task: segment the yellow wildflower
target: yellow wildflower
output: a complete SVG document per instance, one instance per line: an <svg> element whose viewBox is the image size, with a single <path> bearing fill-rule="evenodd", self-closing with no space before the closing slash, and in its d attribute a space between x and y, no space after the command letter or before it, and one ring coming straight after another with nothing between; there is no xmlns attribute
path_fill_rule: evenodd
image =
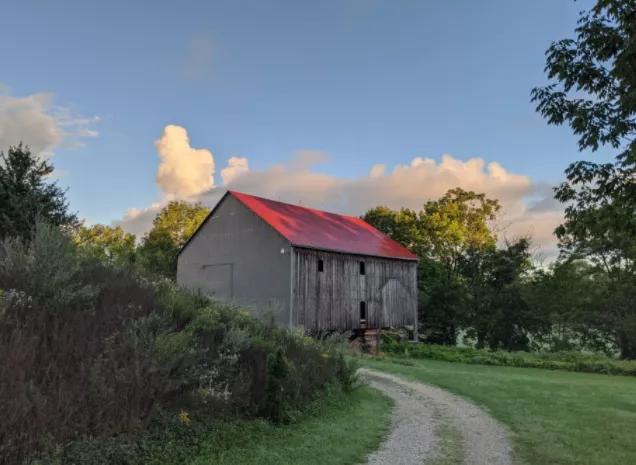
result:
<svg viewBox="0 0 636 465"><path fill-rule="evenodd" d="M186 426L190 425L191 421L189 417L189 413L182 409L181 410L178 417L181 424L185 426Z"/></svg>

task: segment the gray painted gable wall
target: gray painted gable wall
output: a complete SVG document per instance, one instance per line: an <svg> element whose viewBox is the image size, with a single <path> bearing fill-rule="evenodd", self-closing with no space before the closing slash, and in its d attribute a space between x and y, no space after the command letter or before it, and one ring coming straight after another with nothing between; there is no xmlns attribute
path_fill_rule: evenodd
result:
<svg viewBox="0 0 636 465"><path fill-rule="evenodd" d="M291 248L289 242L254 213L231 195L226 195L197 233L180 253L177 266L177 282L182 286L199 291L214 298L246 307L256 314L262 314L269 311L274 312L280 324L289 324L289 312L291 273Z"/></svg>

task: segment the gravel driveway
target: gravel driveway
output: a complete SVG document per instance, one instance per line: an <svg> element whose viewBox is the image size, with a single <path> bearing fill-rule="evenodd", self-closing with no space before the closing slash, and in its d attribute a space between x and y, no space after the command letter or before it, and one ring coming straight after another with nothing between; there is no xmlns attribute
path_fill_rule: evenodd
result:
<svg viewBox="0 0 636 465"><path fill-rule="evenodd" d="M510 442L506 428L477 406L460 397L441 389L424 383L408 381L393 375L369 369L360 369L361 374L375 387L393 399L395 403L392 422L392 430L378 451L370 455L367 464L372 465L420 465L424 464L513 465Z"/></svg>

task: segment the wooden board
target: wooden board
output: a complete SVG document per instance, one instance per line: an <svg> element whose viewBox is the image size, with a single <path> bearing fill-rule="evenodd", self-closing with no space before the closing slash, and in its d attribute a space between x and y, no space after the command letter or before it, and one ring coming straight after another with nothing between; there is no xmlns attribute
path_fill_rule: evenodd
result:
<svg viewBox="0 0 636 465"><path fill-rule="evenodd" d="M294 270L292 296L293 325L303 327L307 330L348 330L360 328L360 302L366 302L367 328L401 327L415 324L417 308L417 294L416 283L417 263L412 261L398 260L295 248L294 253ZM365 275L360 274L360 261L365 262ZM323 261L323 272L318 271L318 260Z"/></svg>

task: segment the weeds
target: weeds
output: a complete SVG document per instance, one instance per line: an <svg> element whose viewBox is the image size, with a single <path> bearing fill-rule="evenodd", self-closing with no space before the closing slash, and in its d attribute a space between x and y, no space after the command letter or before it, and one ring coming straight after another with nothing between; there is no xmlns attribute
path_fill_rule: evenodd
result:
<svg viewBox="0 0 636 465"><path fill-rule="evenodd" d="M425 344L415 344L399 340L389 335L385 335L382 342L382 351L393 356L405 357L405 359L396 359L396 363L408 364L408 358L430 359L451 362L474 364L508 366L597 373L616 375L636 376L636 361L628 361L613 359L603 355L589 354L573 351L550 352L494 351L483 349Z"/></svg>
<svg viewBox="0 0 636 465"><path fill-rule="evenodd" d="M0 244L0 387L0 463L23 463L43 457L53 463L134 463L153 442L145 433L149 431L169 442L172 436L197 435L196 428L213 421L259 417L282 423L291 421L303 407L328 389L349 390L355 383L355 367L337 350L254 319L241 310L182 291L169 281L151 282L140 279L129 271L102 263L78 251L69 239L56 228L39 224L30 243L8 238Z"/></svg>

